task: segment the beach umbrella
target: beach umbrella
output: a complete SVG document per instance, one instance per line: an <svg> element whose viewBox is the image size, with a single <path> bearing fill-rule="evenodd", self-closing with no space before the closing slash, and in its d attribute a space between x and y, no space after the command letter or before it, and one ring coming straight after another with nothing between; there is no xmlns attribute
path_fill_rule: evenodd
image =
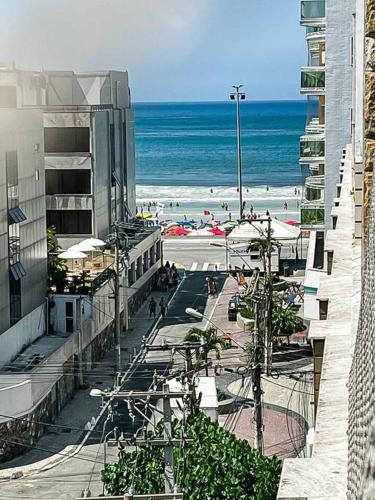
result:
<svg viewBox="0 0 375 500"><path fill-rule="evenodd" d="M152 214L150 213L144 213L140 214L137 214L136 217L140 219L148 219L152 217Z"/></svg>
<svg viewBox="0 0 375 500"><path fill-rule="evenodd" d="M93 238L84 239L82 243L84 242L93 247L100 247L105 246L106 243L102 240L97 238L91 237Z"/></svg>
<svg viewBox="0 0 375 500"><path fill-rule="evenodd" d="M86 241L83 241L70 247L68 250L77 250L83 252L94 252L99 250L93 246L88 244Z"/></svg>
<svg viewBox="0 0 375 500"><path fill-rule="evenodd" d="M58 255L58 258L61 259L67 260L68 259L83 259L87 258L87 255L83 252L79 250L70 248L69 249L65 251Z"/></svg>
<svg viewBox="0 0 375 500"><path fill-rule="evenodd" d="M225 231L224 231L221 229L217 227L214 227L214 228L207 230L211 233L217 236L225 236Z"/></svg>
<svg viewBox="0 0 375 500"><path fill-rule="evenodd" d="M181 227L178 227L170 229L165 233L169 236L184 236L190 233L191 232Z"/></svg>

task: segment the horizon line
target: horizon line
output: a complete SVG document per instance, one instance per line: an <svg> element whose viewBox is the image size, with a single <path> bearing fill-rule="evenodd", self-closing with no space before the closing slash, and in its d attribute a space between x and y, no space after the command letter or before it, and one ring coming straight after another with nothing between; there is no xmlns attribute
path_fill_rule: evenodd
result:
<svg viewBox="0 0 375 500"><path fill-rule="evenodd" d="M186 100L166 101L162 100L158 101L154 100L146 101L133 100L132 104L158 104L162 103L163 104L188 104L211 103L226 103L230 104L230 100ZM302 99L257 99L245 100L242 104L246 103L261 102L302 102L306 103L305 99L301 98Z"/></svg>

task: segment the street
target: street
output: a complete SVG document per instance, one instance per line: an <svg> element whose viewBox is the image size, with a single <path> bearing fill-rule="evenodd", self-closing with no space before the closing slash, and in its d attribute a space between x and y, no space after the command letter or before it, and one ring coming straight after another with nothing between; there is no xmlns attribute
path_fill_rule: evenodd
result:
<svg viewBox="0 0 375 500"><path fill-rule="evenodd" d="M133 422L129 415L127 405L122 402L114 409L113 419L107 422L105 413L95 429L79 452L74 457L66 459L49 470L18 479L1 481L0 492L0 499L18 499L71 500L80 497L83 490L88 487L93 495L102 493L102 484L100 480L100 473L104 465L103 447L100 443L108 432L116 426L127 435L132 435L142 422L142 418L138 418ZM207 292L206 275L214 276L219 293L226 278L226 274L209 272L187 272L177 292L169 305L166 317L151 334L153 345L159 345L162 338L172 342L181 342L191 326L201 322L186 315L185 307L194 307L209 317L214 309L216 302L216 298L207 298ZM171 363L170 354L163 352L150 352L135 368L129 379L124 383L124 390L134 389L145 390L151 385L154 372L162 374ZM15 460L12 466L18 465L21 470L23 464L45 457L49 453L43 453L38 441L34 450ZM55 448L54 437L55 431L42 438L44 445L58 453L65 454L63 450ZM109 448L107 454L108 460L115 459L117 452L116 448ZM177 355L174 360L177 366L181 365L181 359ZM100 400L96 400L97 412L100 411ZM103 361L104 366L109 365L106 357ZM80 410L85 411L81 404ZM147 303L143 309L147 310Z"/></svg>

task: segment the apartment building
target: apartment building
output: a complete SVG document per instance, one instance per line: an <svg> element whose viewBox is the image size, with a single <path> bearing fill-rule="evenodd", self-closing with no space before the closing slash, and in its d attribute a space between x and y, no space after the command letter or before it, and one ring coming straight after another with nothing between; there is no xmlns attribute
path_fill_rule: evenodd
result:
<svg viewBox="0 0 375 500"><path fill-rule="evenodd" d="M0 265L0 281L1 285L0 304L0 361L5 358L14 356L25 345L44 333L45 324L43 320L44 315L47 275L47 256L43 140L43 118L40 110L23 110L1 108L0 113ZM2 106L8 105L3 95Z"/></svg>
<svg viewBox="0 0 375 500"><path fill-rule="evenodd" d="M339 181L339 166L343 145L351 142L352 124L354 120L352 114L352 81L353 47L353 24L354 2L350 0L339 2L332 0L302 0L301 5L301 25L306 27L306 40L308 52L308 63L301 71L301 93L307 96L307 120L305 133L300 140L300 162L304 184L301 205L301 224L307 228L332 227L332 219L330 209L336 196L336 185Z"/></svg>
<svg viewBox="0 0 375 500"><path fill-rule="evenodd" d="M27 426L26 416L39 422L41 413L47 421L52 421L84 380L77 374L90 369L114 344L114 314L113 287L115 255L112 249L94 251L92 247L83 267L71 260L69 276L63 279L59 291L51 287L47 298L47 226L55 226L59 243L63 250L90 237L106 241L116 221L121 227L121 293L119 310L123 332L128 328L129 318L145 300L154 282L162 261L161 233L158 227L146 227L135 218L134 120L127 73L114 71L79 74L62 71L25 71L16 69L13 65L0 65L0 281L2 292L0 299L0 405L5 416L0 417L0 433L9 433L27 443L34 443L45 429L43 425ZM1 445L0 461L8 460L26 450L16 442Z"/></svg>
<svg viewBox="0 0 375 500"><path fill-rule="evenodd" d="M80 74L66 71L52 71L34 72L19 70L12 66L0 67L0 98L12 106L24 109L36 108L43 109L47 224L55 226L62 246L67 247L87 234L102 238L106 237L114 220L130 220L135 212L135 185L134 118L131 103L127 72L110 71Z"/></svg>

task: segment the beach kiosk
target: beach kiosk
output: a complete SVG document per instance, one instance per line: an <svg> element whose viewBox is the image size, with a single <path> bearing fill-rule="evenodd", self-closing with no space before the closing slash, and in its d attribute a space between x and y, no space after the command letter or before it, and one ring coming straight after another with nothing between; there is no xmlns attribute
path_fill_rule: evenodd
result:
<svg viewBox="0 0 375 500"><path fill-rule="evenodd" d="M260 250L254 249L250 249L251 243L258 239L267 239L267 229L268 223L264 221L253 220L249 223L245 222L234 228L228 236L227 241L228 260L232 270L242 270L247 271L259 268L263 273L263 261ZM280 252L282 251L286 254L292 254L292 247L296 248L296 243L300 233L300 228L285 223L275 218L271 218L271 238L278 241L282 248L274 248L271 257L271 264L272 272L279 273Z"/></svg>

